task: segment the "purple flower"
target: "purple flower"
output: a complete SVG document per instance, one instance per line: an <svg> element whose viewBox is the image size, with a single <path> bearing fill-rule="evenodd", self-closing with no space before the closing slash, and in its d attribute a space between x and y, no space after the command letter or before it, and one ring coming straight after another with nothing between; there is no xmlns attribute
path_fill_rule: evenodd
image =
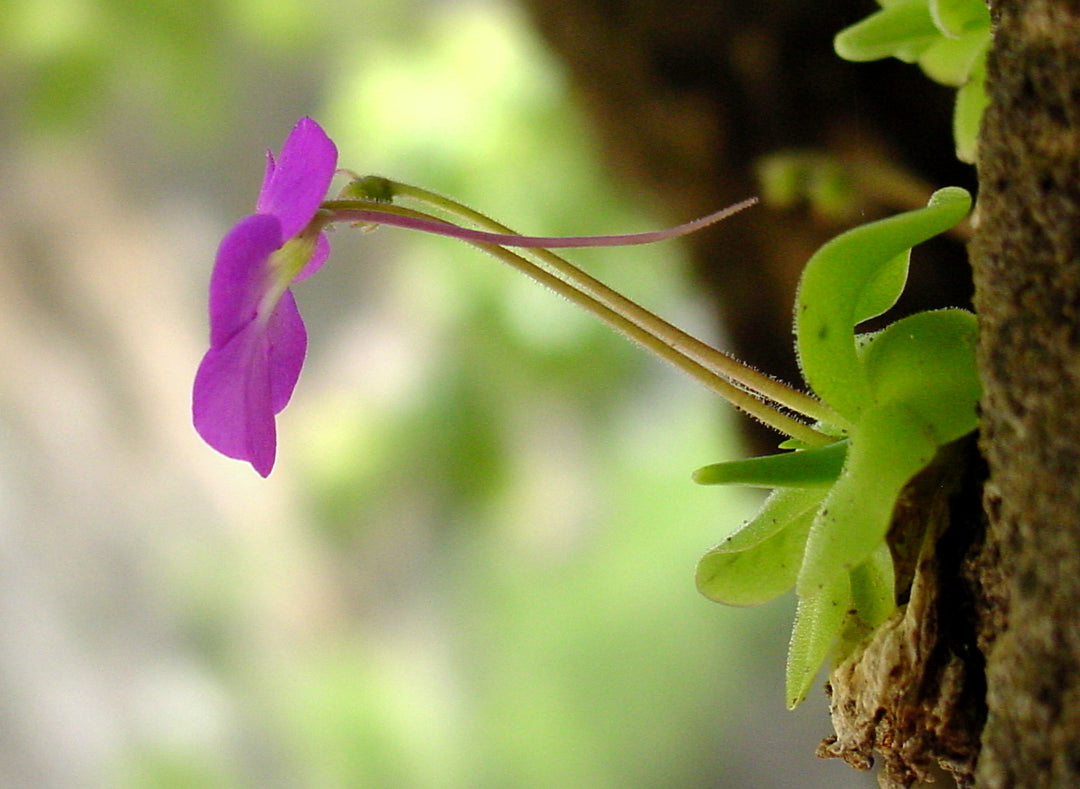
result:
<svg viewBox="0 0 1080 789"><path fill-rule="evenodd" d="M274 463L276 447L275 415L287 405L300 373L306 352L307 334L289 286L317 270L329 256L329 243L315 218L336 170L337 148L315 121L301 118L287 139L277 161L268 150L266 172L254 214L237 223L227 234L219 247L209 289L210 346L197 371L193 393L193 417L196 430L211 446L229 457L249 461L260 475L268 476Z"/></svg>

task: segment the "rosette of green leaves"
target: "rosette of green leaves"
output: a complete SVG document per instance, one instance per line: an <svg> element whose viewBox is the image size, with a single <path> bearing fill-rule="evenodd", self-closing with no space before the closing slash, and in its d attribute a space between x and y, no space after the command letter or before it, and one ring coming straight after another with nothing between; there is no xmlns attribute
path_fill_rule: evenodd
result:
<svg viewBox="0 0 1080 789"><path fill-rule="evenodd" d="M877 0L882 9L839 33L833 41L837 55L848 60L862 62L893 56L906 62L918 63L926 75L937 82L958 89L954 114L954 135L958 158L972 164L976 159L979 122L987 103L985 91L985 58L990 40L990 15L984 0Z"/></svg>
<svg viewBox="0 0 1080 789"><path fill-rule="evenodd" d="M933 460L939 448L974 430L980 390L975 363L975 315L959 308L922 312L900 319L875 333L859 333L856 326L887 311L898 300L906 282L911 247L961 222L971 208L970 194L952 186L934 193L927 207L858 227L830 240L809 261L800 280L795 319L797 351L804 376L812 391L837 414L836 423L816 426L835 441L814 448L786 441L787 453L706 466L695 473L695 480L704 484L745 484L775 489L756 516L703 557L697 571L698 588L708 598L731 605L752 605L765 602L795 587L798 603L787 668L787 701L792 708L803 700L820 666L831 654L839 661L895 610L893 566L886 538L897 500L905 485Z"/></svg>

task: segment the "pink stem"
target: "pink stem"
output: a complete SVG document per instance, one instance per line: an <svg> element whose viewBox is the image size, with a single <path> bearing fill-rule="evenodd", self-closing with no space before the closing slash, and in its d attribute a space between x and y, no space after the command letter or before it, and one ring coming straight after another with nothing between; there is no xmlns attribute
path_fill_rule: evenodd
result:
<svg viewBox="0 0 1080 789"><path fill-rule="evenodd" d="M330 214L328 221L384 224L461 239L460 240L520 248L573 248L648 244L680 237L698 231L757 203L759 198L752 197L703 217L668 229L631 234L591 236L543 237L494 233L462 227L450 222L431 218L423 214L395 205L371 207L369 201L337 200L323 202L322 208Z"/></svg>

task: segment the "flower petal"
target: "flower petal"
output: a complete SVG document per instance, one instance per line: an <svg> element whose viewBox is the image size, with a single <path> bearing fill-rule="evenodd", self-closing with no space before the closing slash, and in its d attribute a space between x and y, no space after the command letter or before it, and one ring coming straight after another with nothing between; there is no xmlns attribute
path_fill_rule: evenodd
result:
<svg viewBox="0 0 1080 789"><path fill-rule="evenodd" d="M272 468L276 451L276 430L271 402L270 347L261 323L251 322L220 348L211 348L204 357L196 375L193 392L193 420L195 428L208 444L226 456L250 462L261 476L267 476Z"/></svg>
<svg viewBox="0 0 1080 789"><path fill-rule="evenodd" d="M287 405L300 374L306 353L307 333L292 293L286 290L283 294L266 327L266 335L269 348L269 379L271 408L276 415Z"/></svg>
<svg viewBox="0 0 1080 789"><path fill-rule="evenodd" d="M302 118L296 125L285 142L277 160L269 153L264 181L257 203L257 213L274 214L280 219L284 238L288 239L300 232L314 216L325 196L336 170L337 150L335 145L316 122L308 118Z"/></svg>
<svg viewBox="0 0 1080 789"><path fill-rule="evenodd" d="M267 476L272 468L276 451L276 429L274 417L288 402L297 382L306 352L307 338L306 331L292 294L286 290L268 320L253 319L219 348L213 348L205 355L196 375L193 393L193 421L198 432L210 445L225 455L250 462L263 477Z"/></svg>
<svg viewBox="0 0 1080 789"><path fill-rule="evenodd" d="M267 264L271 254L282 245L281 223L275 216L255 215L246 218L233 227L221 242L211 278L209 294L210 340L212 348L220 348L253 320L260 302L271 282Z"/></svg>

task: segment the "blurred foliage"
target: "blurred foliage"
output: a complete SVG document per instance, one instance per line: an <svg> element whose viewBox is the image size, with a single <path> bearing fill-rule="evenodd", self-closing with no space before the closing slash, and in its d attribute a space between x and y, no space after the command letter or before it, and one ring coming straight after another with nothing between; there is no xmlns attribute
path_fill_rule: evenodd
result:
<svg viewBox="0 0 1080 789"><path fill-rule="evenodd" d="M279 467L266 483L203 447L146 461L176 487L167 512L150 506L136 525L151 549L133 558L153 590L146 619L122 622L148 670L149 726L134 712L123 740L99 756L115 770L107 785L147 789L224 787L738 786L740 774L758 776L753 785L836 784L843 768L810 764L814 733L771 731L781 710L779 662L755 673L755 644L771 639L774 656L787 611L745 621L698 598L692 582L694 558L753 503L691 485L689 471L719 455L721 407L591 320L468 248L385 229L369 234L338 232L331 264L297 293L311 332L311 358L292 405L280 418ZM217 235L250 209L262 171L262 149L277 146L298 115L315 114L340 145L342 166L391 174L453 195L523 230L547 233L627 232L664 222L606 180L554 64L531 36L521 15L506 3L218 0L205 4L103 0L7 0L0 22L4 149L16 157L38 148L98 159L126 193L124 224L152 223L159 243L191 254L170 274L201 299ZM708 306L696 303L673 246L584 252L574 259L658 311L705 325ZM199 356L178 340L184 363L164 373L186 391ZM115 527L108 507L64 528ZM203 305L175 333L204 332ZM788 743L801 735L800 754L788 758ZM66 278L70 260L57 260L55 275ZM126 477L115 486L139 502ZM105 556L101 573L123 563Z"/></svg>
<svg viewBox="0 0 1080 789"><path fill-rule="evenodd" d="M4 48L2 59L5 83L20 85L13 108L32 132L77 133L104 114L139 111L174 140L217 133L243 88L245 70L240 64L245 55L257 52L264 58L310 57L328 28L317 7L291 0L268 4L239 0L198 4L159 0L134 4L116 0L7 0L0 27Z"/></svg>

